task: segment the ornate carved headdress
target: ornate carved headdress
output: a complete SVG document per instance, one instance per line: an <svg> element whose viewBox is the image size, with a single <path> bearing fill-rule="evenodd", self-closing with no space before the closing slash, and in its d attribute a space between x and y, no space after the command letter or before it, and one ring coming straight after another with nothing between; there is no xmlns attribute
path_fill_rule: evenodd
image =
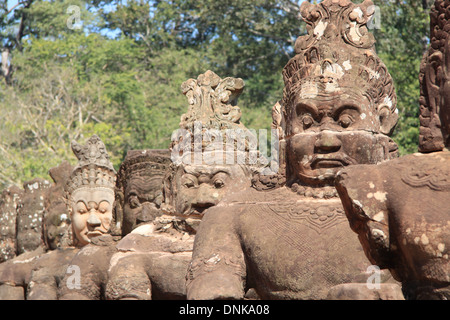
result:
<svg viewBox="0 0 450 320"><path fill-rule="evenodd" d="M97 135L93 135L86 143L84 146L72 140L71 147L79 162L72 172L67 182L65 189L67 197L77 189L85 187L90 187L105 188L105 190L110 190L114 192L116 173L108 155L104 144Z"/></svg>
<svg viewBox="0 0 450 320"><path fill-rule="evenodd" d="M203 74L199 75L197 79L190 79L184 82L181 87L183 94L188 98L189 107L187 112L181 116L180 128L192 129L194 122L201 122L203 126L210 128L218 129L242 127L243 126L240 122L241 114L240 108L236 106L237 100L244 88L244 82L242 79L229 77L222 79L212 71L208 70Z"/></svg>
<svg viewBox="0 0 450 320"><path fill-rule="evenodd" d="M121 166L117 175L119 177L123 180L127 180L131 175L137 175L144 176L150 174L160 175L164 175L167 168L168 163L169 150L165 149L149 149L147 150L132 150L128 151L126 156Z"/></svg>
<svg viewBox="0 0 450 320"><path fill-rule="evenodd" d="M143 179L159 176L163 178L171 162L169 150L165 149L161 150L153 149L147 150L131 150L127 152L127 155L120 167L117 176L117 188L121 193L125 192L124 188L127 181L132 177L137 176Z"/></svg>
<svg viewBox="0 0 450 320"><path fill-rule="evenodd" d="M386 67L376 54L374 46L375 41L373 35L368 31L367 24L374 13L375 7L370 0L366 0L361 4L354 4L348 0L325 0L315 6L305 1L301 6L301 14L307 25L308 34L297 39L295 45L295 55L284 68L283 75L285 85L282 104L283 115L289 117L295 103L295 98L304 92L312 92L316 90L333 93L342 88L346 88L363 93L369 100L374 110L369 110L381 117L390 117L390 122L379 129L381 133L390 134L395 126L398 117L396 107L397 100L392 79Z"/></svg>
<svg viewBox="0 0 450 320"><path fill-rule="evenodd" d="M186 96L189 104L188 111L181 116L179 136L175 138L170 147L171 152L179 154L180 158L186 156L192 157L196 152L205 154L207 153L214 154L215 150L220 150L226 153L235 153L235 158L237 152L247 153L250 149L251 142L256 144L256 137L241 122L241 110L236 104L238 99L244 88L244 82L242 79L229 77L222 79L212 71L208 70L203 74L199 75L197 79L190 79L184 82L181 87L182 91ZM227 141L235 141L231 147L226 145ZM237 141L243 142L244 145L237 145ZM244 137L246 139L238 139Z"/></svg>
<svg viewBox="0 0 450 320"><path fill-rule="evenodd" d="M443 0L436 0L430 11L430 47L423 57L421 64L419 77L421 89L420 96L420 124L419 151L424 152L441 151L445 146L449 147L450 142L449 138L450 134L450 110L446 104L441 101L447 89L444 84L450 81L450 70L446 70L450 67L450 46L449 41L450 25L449 21L450 17L450 2Z"/></svg>

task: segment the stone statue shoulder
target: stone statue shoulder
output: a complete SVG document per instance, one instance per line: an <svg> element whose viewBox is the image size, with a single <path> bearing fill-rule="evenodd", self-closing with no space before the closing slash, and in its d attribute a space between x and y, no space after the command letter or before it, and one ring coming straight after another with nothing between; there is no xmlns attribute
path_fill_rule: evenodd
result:
<svg viewBox="0 0 450 320"><path fill-rule="evenodd" d="M91 240L91 245L99 246L103 247L104 246L112 246L116 244L120 239L120 237L111 235L112 234L107 234L97 237L93 237Z"/></svg>
<svg viewBox="0 0 450 320"><path fill-rule="evenodd" d="M228 193L223 199L217 206L224 206L236 204L244 204L248 205L269 202L274 202L283 201L297 197L298 196L289 189L290 188L284 187L280 187L272 189L261 190L251 187L249 187L243 190L234 190Z"/></svg>
<svg viewBox="0 0 450 320"><path fill-rule="evenodd" d="M174 229L173 222L166 221L167 223L161 225L156 222L154 223L144 225L137 228L123 238L117 243L116 247L119 252L166 252L170 253L185 252L191 252L193 247L194 236L186 232L180 232Z"/></svg>
<svg viewBox="0 0 450 320"><path fill-rule="evenodd" d="M436 152L428 154L417 153L403 157L397 161L398 165L401 166L401 180L409 186L414 188L427 187L435 191L450 191L450 151L443 151L441 152Z"/></svg>

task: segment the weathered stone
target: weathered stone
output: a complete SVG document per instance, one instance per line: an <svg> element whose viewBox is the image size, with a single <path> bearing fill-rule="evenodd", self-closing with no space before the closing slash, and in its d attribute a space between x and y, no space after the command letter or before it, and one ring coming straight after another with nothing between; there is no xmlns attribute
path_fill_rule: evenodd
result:
<svg viewBox="0 0 450 320"><path fill-rule="evenodd" d="M72 272L66 272L60 283L58 290L58 296L60 300L104 300L104 287L107 281L107 271L109 267L109 263L112 256L116 251L115 245L117 242L111 235L106 234L92 238L90 243L84 246L71 258L69 266L73 266L78 274L78 287L73 277L76 273Z"/></svg>
<svg viewBox="0 0 450 320"><path fill-rule="evenodd" d="M133 150L128 152L127 157L120 167L116 187L115 225L122 228L121 234L125 235L141 224L150 223L158 216L162 214L159 209L162 199L162 181L166 168L170 159L168 150ZM71 260L69 265L78 267L83 276L79 288L72 288L65 283L71 278L72 274L66 274L59 287L59 298L65 300L81 299L100 300L107 298L104 291L108 280L108 270L112 268L112 257L117 251L116 245L118 239L107 234L98 237L90 238L91 242L82 248ZM122 244L126 246L140 245L139 241L133 241L132 236ZM135 265L125 265L127 273L133 273ZM149 208L155 209L149 213ZM162 269L167 271L167 266ZM128 285L127 290L132 290Z"/></svg>
<svg viewBox="0 0 450 320"><path fill-rule="evenodd" d="M114 200L114 190L116 178L116 173L110 161L104 145L98 136L93 135L84 146L80 145L74 141L72 143L72 149L79 161L77 165L72 172L66 184L65 189L67 196L71 218L75 244L78 246L83 246L90 243L91 239L109 232L111 225Z"/></svg>
<svg viewBox="0 0 450 320"><path fill-rule="evenodd" d="M188 263L190 262L193 244L193 240L192 236L185 239L175 239L163 234L158 234L143 232L139 229L143 227L138 227L119 242L117 246L118 252L111 258L109 275L109 279L107 287L107 297L110 299L137 299L141 300L156 299L181 299L185 298L185 275Z"/></svg>
<svg viewBox="0 0 450 320"><path fill-rule="evenodd" d="M11 186L3 191L0 198L0 263L13 258L16 256L16 230L17 208L19 204L20 198L23 194L24 191L15 186Z"/></svg>
<svg viewBox="0 0 450 320"><path fill-rule="evenodd" d="M64 285L63 278L67 274L69 266L73 265L72 260L79 250L78 248L68 247L59 247L54 250L46 253L38 257L34 262L29 281L26 287L27 296L26 297L27 300L58 300L58 288Z"/></svg>
<svg viewBox="0 0 450 320"><path fill-rule="evenodd" d="M24 288L20 286L11 286L6 284L4 285L0 285L0 300L24 300Z"/></svg>
<svg viewBox="0 0 450 320"><path fill-rule="evenodd" d="M379 284L379 288L368 288L366 284L358 283L352 283L350 284L342 284L331 288L327 296L326 300L404 300L404 297L401 288L398 284L388 283Z"/></svg>
<svg viewBox="0 0 450 320"><path fill-rule="evenodd" d="M50 169L50 174L55 183L38 196L40 206L45 209L44 224L41 217L40 241L45 239L46 247L40 245L36 250L22 254L14 259L0 266L0 288L6 292L14 294L16 298L35 300L46 300L59 299L58 287L66 287L64 280L68 269L79 250L69 246L75 244L78 248L94 241L95 237L108 233L112 218L112 210L114 198L115 173L108 156L100 139L95 135L90 138L84 147L72 142L72 148L80 163L74 168L67 162L63 162L60 166ZM31 194L35 194L39 187L40 180L34 180L25 184L25 201L21 204L20 209L30 207L33 199L26 199L27 186ZM87 265L101 263L109 260L100 257L101 261L93 260L91 256ZM20 287L23 296L18 297L16 288ZM17 223L25 224L23 219ZM46 249L55 250L46 253ZM73 232L69 231L72 225ZM45 186L49 183L42 182Z"/></svg>
<svg viewBox="0 0 450 320"><path fill-rule="evenodd" d="M67 247L71 245L72 240L70 215L64 197L64 187L68 180L73 169L69 162L65 161L58 166L50 169L49 173L54 182L48 190L44 198L45 198L44 204L45 208L43 231L44 241L48 250L53 250L60 247Z"/></svg>
<svg viewBox="0 0 450 320"><path fill-rule="evenodd" d="M120 167L117 175L115 217L117 228L121 230L122 236L125 236L142 223L151 222L158 216L162 214L160 209L163 198L162 191L163 179L171 162L169 150L152 150L130 150Z"/></svg>
<svg viewBox="0 0 450 320"><path fill-rule="evenodd" d="M448 1L436 0L430 14L431 46L422 61L420 77L421 86L420 109L420 129L419 150L426 153L415 153L375 166L356 166L344 169L338 176L336 185L351 227L357 234L367 256L371 262L383 268L389 269L394 277L401 282L406 299L450 299L450 268L449 257L450 235L450 209L448 205L450 197L450 152L444 147L449 147L450 125L449 97L450 93L450 46L448 12L450 5Z"/></svg>
<svg viewBox="0 0 450 320"><path fill-rule="evenodd" d="M450 77L449 65L450 66L448 54L444 55L448 49L449 17L447 12L448 8L448 3L443 0L436 0L430 11L430 45L421 62L419 78L420 82L420 105L419 152L427 152L440 151L450 146L450 113L446 107L450 100L450 83L448 80Z"/></svg>
<svg viewBox="0 0 450 320"><path fill-rule="evenodd" d="M450 238L450 227L449 223L450 209L447 204L450 197L450 152L443 151L429 154L412 154L375 166L356 166L343 170L338 176L337 187L351 227L357 234L367 256L372 263L390 270L393 276L402 283L406 299L433 298L449 298L450 272L449 254Z"/></svg>
<svg viewBox="0 0 450 320"><path fill-rule="evenodd" d="M0 287L5 294L0 299L32 299L29 295L35 290L39 290L40 285L48 286L41 278L38 285L30 287L30 283L34 283L33 268L41 268L46 271L46 277L41 277L49 280L52 285L58 277L64 273L56 274L54 269L59 267L59 261L52 260L47 264L39 261L47 261L46 255L51 253L45 251L53 250L57 248L67 248L72 242L71 238L69 213L64 200L64 185L66 180L70 174L72 168L68 162L63 162L60 166L50 169L49 172L55 183L45 190L38 198L39 204L43 203L43 221L41 231L42 244L35 250L23 253L6 263L0 265ZM56 297L56 289L53 284L53 292L47 296L45 299L52 299ZM16 295L21 289L22 295ZM44 299L44 295L40 294L38 296ZM60 250L61 253L66 254L64 250ZM10 292L9 297L5 292ZM32 185L35 183L27 183Z"/></svg>
<svg viewBox="0 0 450 320"><path fill-rule="evenodd" d="M78 164L72 172L65 188L70 208L73 234L76 246L82 248L71 257L70 265L77 270L78 278L73 286L73 275L70 271L63 276L59 286L57 296L62 300L81 299L98 300L103 298L103 289L110 258L115 251L115 239L111 236L110 231L113 215L114 193L116 174L103 143L98 136L94 135L87 142L84 147L72 141L72 149L79 160ZM59 268L56 272L60 273Z"/></svg>
<svg viewBox="0 0 450 320"><path fill-rule="evenodd" d="M170 148L173 162L166 173L163 189L163 202L161 206L164 215L158 217L149 224L138 227L120 241L117 246L119 252L112 257L108 284L106 290L108 299L182 299L186 297L185 276L192 254L194 237L202 218L209 208L214 207L229 192L250 185L250 171L246 165L227 164L223 161L227 155L236 158L236 150L234 144L227 154L221 135L228 129L233 129L245 134L247 130L240 121L241 112L235 103L244 86L242 79L230 78L222 79L210 70L195 79L190 79L183 83L182 89L189 102L188 112L181 117L179 136L176 135ZM247 154L248 146L243 148L243 154ZM197 135L205 139L197 142ZM124 222L127 214L124 209Z"/></svg>
<svg viewBox="0 0 450 320"><path fill-rule="evenodd" d="M187 298L192 299L243 299L246 289L253 287L262 299L325 299L331 287L346 283L366 283L367 277L366 270L370 265L356 237L352 235L341 204L333 187L335 176L343 167L360 163L377 163L397 156L397 146L387 135L391 133L397 120L396 97L392 80L385 66L375 53L373 36L366 29L366 23L373 13L370 0L357 5L345 0L325 0L316 6L304 1L300 9L307 24L308 35L298 38L295 45L296 55L288 62L283 71L285 86L282 101L273 107L273 126L280 134L280 171L270 179L262 173L253 179L253 188L237 188L225 196L217 206L210 208L204 217L196 235L193 256L187 277ZM391 281L389 273L383 273L382 281Z"/></svg>
<svg viewBox="0 0 450 320"><path fill-rule="evenodd" d="M25 252L14 258L0 264L0 290L2 293L0 300L26 300L26 288L30 281L31 271L38 258L45 253L43 245L33 251Z"/></svg>
<svg viewBox="0 0 450 320"><path fill-rule="evenodd" d="M25 252L30 252L36 249L40 246L44 246L43 231L43 221L45 209L44 206L44 198L48 188L52 185L46 179L36 178L23 184L24 192L17 209L17 236L17 255L21 254Z"/></svg>

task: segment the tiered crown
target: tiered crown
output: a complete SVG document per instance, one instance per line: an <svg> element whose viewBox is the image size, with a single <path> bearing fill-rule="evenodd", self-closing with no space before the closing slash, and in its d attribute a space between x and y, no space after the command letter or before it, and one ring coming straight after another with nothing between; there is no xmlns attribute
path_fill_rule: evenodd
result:
<svg viewBox="0 0 450 320"><path fill-rule="evenodd" d="M256 136L241 123L241 111L237 105L237 100L244 88L244 81L239 78L228 77L223 79L213 72L209 70L203 74L199 75L197 79L190 79L184 82L181 87L182 91L186 96L189 104L188 111L181 116L180 129L176 136L172 136L173 141L170 147L172 155L176 154L177 160L173 159L177 164L179 159L189 158L190 164L198 156L204 156L215 161L221 161L218 157L223 157L223 163L228 162L225 158L232 156L236 159L237 156L247 157L252 143L256 143Z"/></svg>
<svg viewBox="0 0 450 320"><path fill-rule="evenodd" d="M74 141L71 144L72 150L78 159L79 161L77 165L72 172L67 182L65 190L68 194L72 194L74 190L84 187L102 187L114 191L116 173L108 155L104 144L97 135L93 135L86 143L84 146Z"/></svg>
<svg viewBox="0 0 450 320"><path fill-rule="evenodd" d="M282 104L288 117L295 98L302 90L313 84L317 89L330 90L334 88L348 88L359 91L370 99L375 112L377 112L381 105L386 105L395 118L397 100L392 79L386 67L376 54L374 46L375 41L372 34L368 32L367 24L373 15L375 7L370 0L366 0L361 4L354 4L348 0L325 0L316 6L304 1L301 7L302 16L307 25L308 34L297 39L295 45L295 55L284 68L283 75L285 86Z"/></svg>
<svg viewBox="0 0 450 320"><path fill-rule="evenodd" d="M133 176L145 177L156 176L164 176L171 163L169 150L166 149L162 150L131 150L127 152L127 155L120 167L117 177L118 182L117 184L119 189L123 188L123 185Z"/></svg>

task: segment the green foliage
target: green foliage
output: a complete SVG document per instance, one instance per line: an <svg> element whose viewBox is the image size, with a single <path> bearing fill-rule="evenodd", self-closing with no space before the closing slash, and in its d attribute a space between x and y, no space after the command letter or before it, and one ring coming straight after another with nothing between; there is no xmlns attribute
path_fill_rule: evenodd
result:
<svg viewBox="0 0 450 320"><path fill-rule="evenodd" d="M380 29L373 30L377 41L376 45L379 56L386 65L394 80L398 99L399 121L392 138L397 142L401 155L417 151L419 131L419 96L420 92L419 83L419 70L422 57L428 45L429 19L428 9L424 9L421 1L411 0L403 1L379 0L373 2L380 7L381 13Z"/></svg>
<svg viewBox="0 0 450 320"><path fill-rule="evenodd" d="M40 176L48 179L47 170L65 160L75 163L75 158L70 149L70 140L83 142L95 132L104 142L117 170L129 149L168 148L172 131L178 128L180 116L186 112L187 102L180 89L181 83L210 69L222 77L230 76L243 78L247 85L238 103L243 112L242 120L247 127L253 129L270 129L271 108L282 96L283 84L281 70L293 53L293 45L296 38L305 33L305 25L301 21L298 9L300 1L280 0L129 0L125 1L81 0L26 0L12 10L5 1L0 1L0 46L10 51L9 61L13 75L8 82L0 84L0 188L12 183L21 184L25 180ZM422 54L427 45L428 13L414 0L374 0L381 9L381 29L374 30L378 52L394 78L399 99L400 120L394 135L402 154L416 151L418 135L418 69ZM83 29L69 29L67 23L72 14L67 10L70 4L79 7Z"/></svg>
<svg viewBox="0 0 450 320"><path fill-rule="evenodd" d="M31 35L37 38L44 38L55 39L62 38L67 34L81 33L79 29L71 29L67 27L68 23L73 22L69 20L70 16L74 14L75 12L68 11L69 6L75 6L79 8L82 28L90 28L95 21L95 16L85 8L85 2L82 0L52 0L50 1L35 1L26 11L28 17L25 21L26 34Z"/></svg>

